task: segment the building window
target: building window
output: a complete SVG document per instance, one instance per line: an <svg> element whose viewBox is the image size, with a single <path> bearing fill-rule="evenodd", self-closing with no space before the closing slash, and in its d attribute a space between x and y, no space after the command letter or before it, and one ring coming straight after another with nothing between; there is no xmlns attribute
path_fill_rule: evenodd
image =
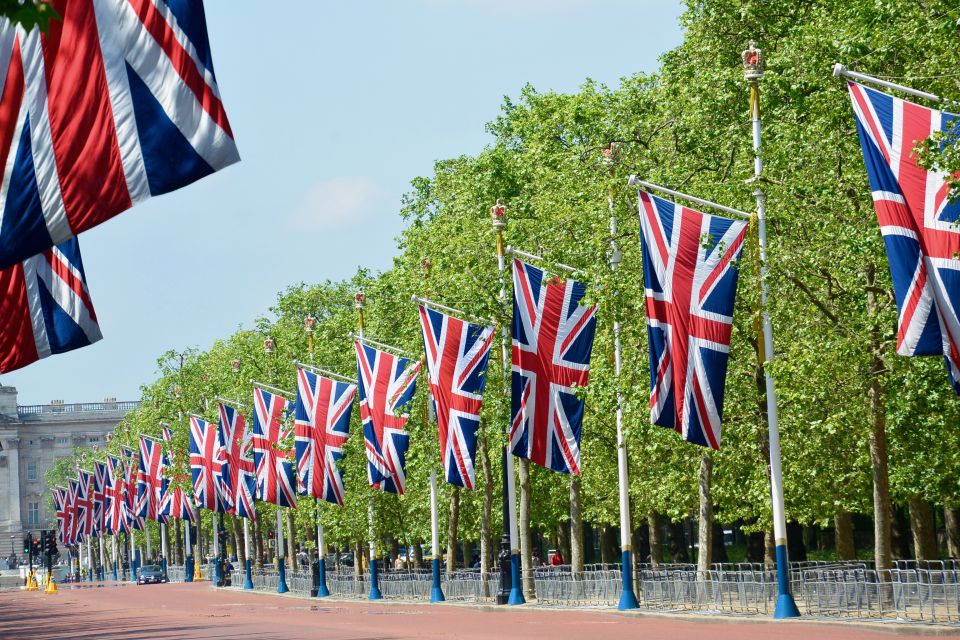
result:
<svg viewBox="0 0 960 640"><path fill-rule="evenodd" d="M57 438L56 439L56 443L62 445L68 444L68 438L64 437L59 437Z"/></svg>
<svg viewBox="0 0 960 640"><path fill-rule="evenodd" d="M98 443L100 440L99 436L89 437L89 443L93 444L94 443Z"/></svg>
<svg viewBox="0 0 960 640"><path fill-rule="evenodd" d="M39 507L39 502L33 501L28 503L28 525L35 526L39 525L40 518Z"/></svg>
<svg viewBox="0 0 960 640"><path fill-rule="evenodd" d="M27 480L37 480L37 462L27 462Z"/></svg>
<svg viewBox="0 0 960 640"><path fill-rule="evenodd" d="M28 445L31 445L31 447L34 443L35 442L31 439L32 440L28 440Z"/></svg>

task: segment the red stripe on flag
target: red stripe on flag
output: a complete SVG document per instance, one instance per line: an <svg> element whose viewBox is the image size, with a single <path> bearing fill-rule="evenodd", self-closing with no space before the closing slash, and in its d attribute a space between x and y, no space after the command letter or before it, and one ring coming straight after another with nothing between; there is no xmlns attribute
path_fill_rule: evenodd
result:
<svg viewBox="0 0 960 640"><path fill-rule="evenodd" d="M24 81L22 60L19 37L14 44L2 95L0 99L0 158L6 160L11 150L15 130L24 95ZM5 167L5 161L0 167L0 178L2 178Z"/></svg>
<svg viewBox="0 0 960 640"><path fill-rule="evenodd" d="M63 21L51 21L49 32L42 40L48 95L48 108L53 144L63 199L71 229L78 234L133 206L125 180L108 90L92 2L59 0L53 4Z"/></svg>
<svg viewBox="0 0 960 640"><path fill-rule="evenodd" d="M25 366L39 359L30 316L22 264L17 264L0 272L0 373L5 373Z"/></svg>
<svg viewBox="0 0 960 640"><path fill-rule="evenodd" d="M178 41L174 32L151 0L128 0L145 27L167 55L178 74L194 94L202 107L219 126L232 138L234 138L222 103L200 73L194 60Z"/></svg>

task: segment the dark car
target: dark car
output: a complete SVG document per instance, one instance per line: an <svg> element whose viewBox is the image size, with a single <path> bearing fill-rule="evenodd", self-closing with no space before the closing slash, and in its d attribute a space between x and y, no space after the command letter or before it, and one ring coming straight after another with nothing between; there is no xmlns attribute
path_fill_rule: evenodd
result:
<svg viewBox="0 0 960 640"><path fill-rule="evenodd" d="M139 574L137 580L137 585L153 583L164 583L168 582L168 578L164 573L160 565L145 565L139 570Z"/></svg>

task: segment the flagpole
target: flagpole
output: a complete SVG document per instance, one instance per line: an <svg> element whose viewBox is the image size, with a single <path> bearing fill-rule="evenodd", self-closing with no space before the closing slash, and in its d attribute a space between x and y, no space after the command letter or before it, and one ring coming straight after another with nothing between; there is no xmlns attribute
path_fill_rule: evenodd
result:
<svg viewBox="0 0 960 640"><path fill-rule="evenodd" d="M98 535L99 558L98 581L103 582L105 579L105 548L102 530Z"/></svg>
<svg viewBox="0 0 960 640"><path fill-rule="evenodd" d="M168 546L166 524L162 522L160 524L161 548L161 566L164 577L167 575L167 562Z"/></svg>
<svg viewBox="0 0 960 640"><path fill-rule="evenodd" d="M245 568L245 581L243 587L244 590L253 590L252 575L252 564L249 525L249 518L243 518L244 530Z"/></svg>
<svg viewBox="0 0 960 640"><path fill-rule="evenodd" d="M525 602L521 587L520 555L517 526L515 477L513 456L509 450L510 438L509 419L506 431L507 440L502 450L503 507L504 534L501 543L501 587L496 599L498 604L520 605ZM505 207L498 201L490 210L493 227L496 233L496 253L500 286L499 297L503 310L507 308L505 279L506 255L504 236L507 220ZM511 388L509 350L509 330L504 322L501 327L501 350L505 397L509 395ZM509 557L509 574L505 564Z"/></svg>
<svg viewBox="0 0 960 640"><path fill-rule="evenodd" d="M212 515L213 535L214 567L213 586L218 588L221 584L220 569L220 544L219 527L220 525L218 516L219 514L214 512Z"/></svg>
<svg viewBox="0 0 960 640"><path fill-rule="evenodd" d="M145 517L144 524L144 529L146 541L146 554L148 560L152 560L152 547L151 540L149 523L149 519Z"/></svg>
<svg viewBox="0 0 960 640"><path fill-rule="evenodd" d="M113 568L113 580L114 582L118 581L118 566L119 558L118 551L117 534L113 534L111 537L112 544Z"/></svg>
<svg viewBox="0 0 960 640"><path fill-rule="evenodd" d="M375 512L375 501L372 487L367 504L368 518L369 555L370 569L370 587L369 600L378 600L383 598L379 585L374 522ZM365 294L362 289L355 294L355 307L358 313L359 340L365 343L365 318L364 314L365 302Z"/></svg>
<svg viewBox="0 0 960 640"><path fill-rule="evenodd" d="M318 582L315 597L326 597L330 595L326 582L326 571L324 547L324 535L323 526L320 515L320 500L314 495L316 526ZM304 329L307 335L310 365L304 365L295 360L295 366L306 368L322 374L332 374L330 372L319 369L313 366L314 358L314 327L317 320L312 316L307 316L304 320ZM333 373L332 377L348 380Z"/></svg>
<svg viewBox="0 0 960 640"><path fill-rule="evenodd" d="M622 365L621 346L621 326L615 309L613 327L614 349L614 371L616 383L616 426L621 548L621 568L622 586L618 609L623 610L635 609L639 606L633 586L633 554L631 534L632 530L629 503L628 453L623 431L623 396L620 383ZM603 152L603 159L609 168L609 180L607 195L609 214L609 226L611 238L609 263L611 272L616 273L623 256L617 245L618 223L615 210L614 189L615 168L618 157L618 149L612 142Z"/></svg>
<svg viewBox="0 0 960 640"><path fill-rule="evenodd" d="M761 186L762 165L761 150L761 118L758 80L763 77L763 62L762 53L751 40L748 50L743 52L744 78L749 82L750 96L750 112L754 158L753 194L756 199L758 226L763 334L765 359L764 368L769 438L771 487L778 588L778 598L774 614L776 619L796 617L800 614L790 590L789 568L778 421L778 409L773 377L768 364L772 362L774 355L772 325L768 310L768 302L765 201L765 194Z"/></svg>
<svg viewBox="0 0 960 640"><path fill-rule="evenodd" d="M192 524L188 516L185 526L185 532L184 581L187 582L194 582L194 558L192 553L191 536L191 530ZM184 495L184 499L188 499L186 495Z"/></svg>
<svg viewBox="0 0 960 640"><path fill-rule="evenodd" d="M431 468L430 485L431 527L431 553L432 557L431 561L433 584L431 595L431 602L442 602L446 600L442 590L440 578L441 567L439 540L438 495L436 472L435 468Z"/></svg>
<svg viewBox="0 0 960 640"><path fill-rule="evenodd" d="M279 504L279 491L278 493L278 503L275 510L276 522L277 568L278 576L277 593L285 593L289 591L286 581L286 567L284 562L283 545L284 535L282 523L281 507ZM263 342L264 350L270 361L270 382L273 382L273 375L274 371L272 357L274 350L274 342L271 337L266 337ZM278 388L250 381L254 384L270 391L283 393L289 395L293 395Z"/></svg>

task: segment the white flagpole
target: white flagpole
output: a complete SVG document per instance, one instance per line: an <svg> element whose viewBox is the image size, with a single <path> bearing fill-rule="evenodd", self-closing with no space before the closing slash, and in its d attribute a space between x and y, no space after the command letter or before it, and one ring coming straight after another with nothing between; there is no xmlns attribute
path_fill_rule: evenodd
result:
<svg viewBox="0 0 960 640"><path fill-rule="evenodd" d="M374 497L372 490L367 502L370 574L370 587L369 600L377 600L382 599L382 593L379 586L375 532L375 514ZM360 341L365 343L369 342L375 346L387 347L389 346L365 340L365 319L364 315L365 295L362 290L355 294L355 307L358 311L359 333L357 337Z"/></svg>
<svg viewBox="0 0 960 640"><path fill-rule="evenodd" d="M220 542L218 518L216 513L213 513L212 522L214 559L214 586L219 586L220 580L220 555L219 542Z"/></svg>
<svg viewBox="0 0 960 640"><path fill-rule="evenodd" d="M249 518L243 518L244 530L244 540L245 558L246 558L244 570L245 570L245 578L244 589L253 589L251 567L252 569L251 546L251 538L249 528Z"/></svg>
<svg viewBox="0 0 960 640"><path fill-rule="evenodd" d="M184 582L192 582L194 579L194 568L189 566L188 558L192 558L191 531L192 523L188 517L185 522L185 544L184 567Z"/></svg>
<svg viewBox="0 0 960 640"><path fill-rule="evenodd" d="M129 564L131 571L131 581L136 581L137 577L134 569L135 565L136 552L135 543L135 537L134 530L131 523L128 535L130 544L130 559Z"/></svg>
<svg viewBox="0 0 960 640"><path fill-rule="evenodd" d="M168 546L166 524L161 522L160 527L161 542L162 568L164 575L166 575L167 568Z"/></svg>
<svg viewBox="0 0 960 640"><path fill-rule="evenodd" d="M283 519L281 515L281 509L278 504L276 511L276 534L277 556L278 582L277 593L284 593L288 591L285 581L285 569L283 548L284 544Z"/></svg>
<svg viewBox="0 0 960 640"><path fill-rule="evenodd" d="M507 514L506 523L508 527L511 584L507 604L516 605L525 603L521 582L519 538L518 534L514 461L510 446L510 427L509 420L506 430L507 441L503 451L504 480L506 494L504 498L507 504ZM490 209L494 228L497 234L497 260L500 285L499 300L505 310L507 306L505 277L506 263L505 258L507 250L504 245L503 233L506 227L506 209L499 201ZM510 341L509 328L504 324L501 328L501 349L505 394L509 395L511 390L510 373L511 368L508 345ZM498 597L498 603L502 598L502 592Z"/></svg>
<svg viewBox="0 0 960 640"><path fill-rule="evenodd" d="M149 520L145 518L144 524L144 528L146 540L146 551L147 559L152 561L152 549L151 538L150 533Z"/></svg>
<svg viewBox="0 0 960 640"><path fill-rule="evenodd" d="M623 396L620 384L622 362L621 353L621 326L615 310L613 326L615 379L617 383L616 392L616 427L621 549L621 568L622 586L618 609L623 610L633 609L639 606L634 590L632 575L633 569L630 508L628 489L629 485L627 448L623 432ZM612 142L604 152L604 159L608 164L611 183L608 187L609 226L611 237L609 262L611 271L616 272L622 259L622 254L617 246L618 224L615 209L613 180L615 175L615 164L617 160L617 148Z"/></svg>
<svg viewBox="0 0 960 640"><path fill-rule="evenodd" d="M765 194L761 186L762 162L761 153L761 122L758 81L763 77L763 64L762 53L751 41L749 49L743 53L744 75L750 86L750 114L752 125L752 136L754 155L754 195L756 199L758 226L763 334L765 359L764 370L768 424L772 503L778 585L778 598L774 618L798 617L800 614L790 590L789 568L778 421L778 408L774 382L769 366L774 356L772 325L768 311Z"/></svg>
<svg viewBox="0 0 960 640"><path fill-rule="evenodd" d="M99 557L100 571L105 572L105 548L102 531L98 536L99 553ZM98 580L102 581L106 577L98 572Z"/></svg>
<svg viewBox="0 0 960 640"><path fill-rule="evenodd" d="M435 469L431 469L430 484L431 530L431 565L433 581L431 596L431 602L441 602L445 600L440 581L440 555L438 505L438 494L436 473ZM454 551L448 550L448 554Z"/></svg>
<svg viewBox="0 0 960 640"><path fill-rule="evenodd" d="M116 581L118 580L118 573L119 555L118 550L117 533L111 536L112 543L113 569L113 580Z"/></svg>
<svg viewBox="0 0 960 640"><path fill-rule="evenodd" d="M89 539L86 544L87 558L87 569L88 581L93 582L93 560L92 543Z"/></svg>

